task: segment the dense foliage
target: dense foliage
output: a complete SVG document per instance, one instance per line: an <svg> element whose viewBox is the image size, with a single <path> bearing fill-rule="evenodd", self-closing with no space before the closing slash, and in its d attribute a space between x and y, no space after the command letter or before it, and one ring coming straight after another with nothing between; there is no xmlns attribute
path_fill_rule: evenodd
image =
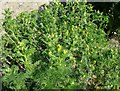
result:
<svg viewBox="0 0 120 91"><path fill-rule="evenodd" d="M120 1L118 0L119 1L114 1L114 0L110 2L105 1L107 2L88 2L92 4L95 10L99 10L105 14L109 16L109 22L106 29L105 30L105 31L108 35L109 38L113 37L116 38L120 38L120 9L119 11L120 5ZM120 40L119 41L120 43Z"/></svg>
<svg viewBox="0 0 120 91"><path fill-rule="evenodd" d="M21 13L15 18L13 18L11 12L7 9L4 14L5 18L3 23L3 27L5 30L5 34L4 34L2 43L3 45L3 63L4 61L3 68L3 89L11 89L15 90L22 89L30 90L34 89L36 91L41 89L56 88L83 88L81 89L90 88L95 88L100 89L98 88L107 89L116 88L116 86L119 86L119 65L120 55L117 47L108 45L111 44L107 41L104 29L108 21L108 16L104 15L98 11L94 11L92 6L85 3L72 2L68 2L64 5L58 2L54 2L47 6L42 6L39 11L34 11L30 13L26 12Z"/></svg>

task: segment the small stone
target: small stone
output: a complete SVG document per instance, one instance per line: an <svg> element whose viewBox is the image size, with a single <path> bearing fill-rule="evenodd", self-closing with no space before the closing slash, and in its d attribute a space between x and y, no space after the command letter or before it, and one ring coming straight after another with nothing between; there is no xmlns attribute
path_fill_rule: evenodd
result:
<svg viewBox="0 0 120 91"><path fill-rule="evenodd" d="M35 3L35 7L36 6L39 4Z"/></svg>
<svg viewBox="0 0 120 91"><path fill-rule="evenodd" d="M24 4L23 3L24 2L19 3L19 7L20 7Z"/></svg>

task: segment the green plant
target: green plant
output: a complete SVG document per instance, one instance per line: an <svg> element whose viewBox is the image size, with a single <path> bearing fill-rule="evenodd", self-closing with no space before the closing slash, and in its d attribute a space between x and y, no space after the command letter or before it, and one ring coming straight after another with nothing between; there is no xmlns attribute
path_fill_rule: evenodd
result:
<svg viewBox="0 0 120 91"><path fill-rule="evenodd" d="M108 22L107 26L104 31L107 33L108 37L108 38L112 38L113 37L117 39L118 41L118 39L120 36L119 37L120 33L119 27L120 25L120 18L119 14L120 16L120 11L119 10L120 4L119 0L115 2L114 1L108 2L100 2L102 3L98 2L89 2L87 3L91 3L93 6L95 10L99 10L105 14L103 15L108 15L109 17L108 21L109 19L109 24Z"/></svg>
<svg viewBox="0 0 120 91"><path fill-rule="evenodd" d="M5 64L3 66L4 68L3 75L5 71L5 73L8 73L4 76L3 80L5 84L5 86L9 86L9 88L14 89L27 89L26 85L25 84L27 79L32 79L32 74L35 68L39 62L39 60L37 63L35 57L34 59L32 58L36 51L37 39L36 41L37 33L37 27L36 23L37 17L34 12L29 15L30 14L26 12L22 13L15 18L17 19L14 19L12 18L10 10L8 9L9 10L5 10L5 19L3 23L3 27L5 30L6 31L3 37L3 42L2 40L3 48L3 53L2 53L4 60ZM19 85L18 83L19 81Z"/></svg>
<svg viewBox="0 0 120 91"><path fill-rule="evenodd" d="M8 10L5 11L5 19L3 23L3 27L6 32L3 38L3 57L4 61L3 74L4 74L3 79L3 84L6 88L15 89L13 90L21 89L25 89L29 90L32 89L36 90L52 88L84 88L82 89L89 88L106 88L104 89L115 87L115 85L118 85L119 68L118 64L120 59L119 52L116 47L109 47L110 42L107 42L106 35L103 29L105 28L109 18L98 11L93 11L91 4L87 5L85 2L81 3L77 2L68 2L64 5L59 2L54 2L47 6L43 6L44 10L41 12L34 11L30 13L24 12L20 14L15 18L12 18L10 11Z"/></svg>

